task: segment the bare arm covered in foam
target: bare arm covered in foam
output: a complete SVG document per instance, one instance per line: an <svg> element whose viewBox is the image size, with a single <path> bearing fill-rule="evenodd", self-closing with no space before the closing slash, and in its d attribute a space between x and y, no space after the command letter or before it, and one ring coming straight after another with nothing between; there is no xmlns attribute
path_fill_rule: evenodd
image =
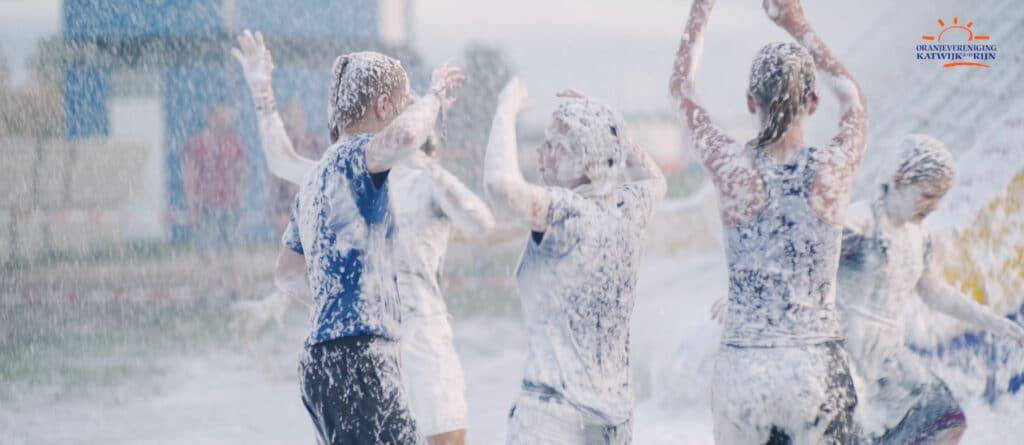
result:
<svg viewBox="0 0 1024 445"><path fill-rule="evenodd" d="M499 213L504 213L520 223L525 224L535 231L546 231L548 224L548 209L550 202L543 188L529 183L523 178L518 159L516 133L516 116L521 110L525 99L526 93L518 78L513 78L500 94L497 108L493 121L485 156L484 169L484 182L487 198L492 207Z"/></svg>
<svg viewBox="0 0 1024 445"><path fill-rule="evenodd" d="M276 287L290 297L308 306L311 304L312 300L311 292L306 277L306 269L305 260L303 256L282 245L278 256L274 276L274 282Z"/></svg>
<svg viewBox="0 0 1024 445"><path fill-rule="evenodd" d="M811 204L818 215L829 222L838 223L842 221L842 214L851 193L854 174L859 166L866 147L867 118L866 99L861 88L849 71L839 61L824 42L810 26L796 0L764 0L764 7L770 18L789 33L810 52L819 71L826 75L825 82L836 96L840 105L839 130L826 149L822 151L821 167L817 173Z"/></svg>
<svg viewBox="0 0 1024 445"><path fill-rule="evenodd" d="M917 292L926 304L933 309L997 334L1024 343L1024 328L1006 318L1000 317L944 281L935 271L937 266L932 264L917 284Z"/></svg>
<svg viewBox="0 0 1024 445"><path fill-rule="evenodd" d="M410 155L416 152L429 136L440 110L441 102L436 95L427 95L414 103L404 111L390 124L382 130L367 144L366 153L367 168L373 173L377 173L389 170Z"/></svg>
<svg viewBox="0 0 1024 445"><path fill-rule="evenodd" d="M636 145L630 146L630 151L626 160L627 176L627 180L631 182L640 182L647 183L651 192L654 196L654 202L660 202L665 196L667 189L666 179L663 173L654 160L642 149Z"/></svg>
<svg viewBox="0 0 1024 445"><path fill-rule="evenodd" d="M262 149L271 173L277 177L294 184L300 184L316 162L297 154L287 134L283 123L276 109L271 80L273 65L272 57L264 42L262 34L258 32L254 34L246 30L238 36L239 47L231 49L232 54L239 63L251 92L256 111L259 135Z"/></svg>
<svg viewBox="0 0 1024 445"><path fill-rule="evenodd" d="M274 176L294 184L301 185L310 171L316 166L316 161L305 157L296 152L291 141L286 132L282 120L275 110L273 113L256 112L261 146L269 169Z"/></svg>
<svg viewBox="0 0 1024 445"><path fill-rule="evenodd" d="M455 100L450 96L453 90L461 85L464 77L460 69L447 62L433 72L431 93L412 104L379 133L367 144L366 154L367 168L373 173L387 171L420 148L430 135L440 110L450 107Z"/></svg>
<svg viewBox="0 0 1024 445"><path fill-rule="evenodd" d="M489 236L495 224L494 217L486 204L456 177L445 169L435 160L420 152L415 155L411 163L425 170L430 176L432 188L431 193L434 200L442 211L460 231L471 238L482 239Z"/></svg>
<svg viewBox="0 0 1024 445"><path fill-rule="evenodd" d="M707 110L697 100L695 92L695 76L703 50L704 35L714 0L694 0L676 57L670 81L670 92L678 104L693 135L695 150L702 163L709 172L720 196L722 217L729 224L739 223L754 213L765 200L765 192L748 151L714 124Z"/></svg>

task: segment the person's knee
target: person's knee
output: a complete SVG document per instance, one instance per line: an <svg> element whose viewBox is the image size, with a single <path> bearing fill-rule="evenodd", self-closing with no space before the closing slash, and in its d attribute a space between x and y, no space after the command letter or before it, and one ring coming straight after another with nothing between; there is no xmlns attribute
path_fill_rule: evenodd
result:
<svg viewBox="0 0 1024 445"><path fill-rule="evenodd" d="M961 425L943 431L937 435L935 443L937 444L950 445L954 445L959 443L966 429L966 425Z"/></svg>
<svg viewBox="0 0 1024 445"><path fill-rule="evenodd" d="M466 429L462 429L438 434L430 436L427 439L428 445L465 445Z"/></svg>

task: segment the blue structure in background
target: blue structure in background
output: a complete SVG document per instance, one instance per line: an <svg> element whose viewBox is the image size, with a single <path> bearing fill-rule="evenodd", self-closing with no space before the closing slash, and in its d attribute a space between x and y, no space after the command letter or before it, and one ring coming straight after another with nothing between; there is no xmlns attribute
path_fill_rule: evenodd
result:
<svg viewBox="0 0 1024 445"><path fill-rule="evenodd" d="M386 45L380 28L383 0L304 0L300 2L271 0L63 0L63 38L71 57L67 57L63 90L67 111L67 135L70 139L108 136L110 126L107 102L117 89L118 72L146 73L154 85L160 85L159 96L163 104L169 204L172 217L172 240L181 241L188 234L182 217L185 206L179 156L187 139L203 128L206 112L213 103L232 103L236 112L235 130L240 136L248 154L249 182L242 229L250 236L272 236L267 220L265 185L267 174L260 148L250 96L236 64L227 51L239 29L250 28L262 31L275 53L275 86L281 106L292 100L301 102L310 126L326 140L326 90L328 71L335 56L347 50L372 49L390 52L404 60L417 59L404 43ZM409 0L390 1L393 10L396 5L408 11Z"/></svg>
<svg viewBox="0 0 1024 445"><path fill-rule="evenodd" d="M63 91L63 96L67 112L67 133L69 138L74 139L86 137L107 135L109 128L109 119L106 101L109 94L109 88L106 74L99 69L87 67L76 67L65 70L65 83Z"/></svg>

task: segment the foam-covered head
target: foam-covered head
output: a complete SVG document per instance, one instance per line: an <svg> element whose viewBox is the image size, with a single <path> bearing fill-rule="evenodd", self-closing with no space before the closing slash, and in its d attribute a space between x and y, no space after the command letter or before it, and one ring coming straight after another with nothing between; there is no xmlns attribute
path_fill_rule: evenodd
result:
<svg viewBox="0 0 1024 445"><path fill-rule="evenodd" d="M815 88L815 65L809 52L801 46L793 43L774 42L762 47L752 63L748 90L749 101L752 109L760 116L761 128L757 136L752 142L759 147L763 147L780 139L795 121L814 111L817 99Z"/></svg>
<svg viewBox="0 0 1024 445"><path fill-rule="evenodd" d="M952 156L941 141L929 136L920 134L912 134L905 137L900 144L895 168L887 187L890 192L889 203L890 215L898 221L921 221L936 208L940 200L952 186L955 178L955 166Z"/></svg>
<svg viewBox="0 0 1024 445"><path fill-rule="evenodd" d="M607 105L590 99L573 97L562 99L553 114L553 119L545 133L546 140L539 150L539 158L542 177L546 184L567 187L571 187L588 182L596 187L601 187L608 183L624 165L630 142L625 124L620 114Z"/></svg>
<svg viewBox="0 0 1024 445"><path fill-rule="evenodd" d="M921 134L912 134L903 138L900 144L898 163L891 182L898 185L928 182L947 188L951 186L955 178L955 165L951 153L947 150L942 142L930 136Z"/></svg>
<svg viewBox="0 0 1024 445"><path fill-rule="evenodd" d="M355 52L335 58L331 73L328 106L328 121L332 139L336 139L347 127L364 118L382 98L388 100L394 109L389 115L392 120L407 103L406 97L409 83L406 71L398 60L375 52Z"/></svg>

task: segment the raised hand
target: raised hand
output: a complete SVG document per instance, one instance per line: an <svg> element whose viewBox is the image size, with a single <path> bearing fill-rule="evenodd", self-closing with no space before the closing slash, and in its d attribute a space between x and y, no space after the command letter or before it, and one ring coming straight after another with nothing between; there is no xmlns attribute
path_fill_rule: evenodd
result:
<svg viewBox="0 0 1024 445"><path fill-rule="evenodd" d="M272 73L274 66L271 54L266 47L262 34L258 31L254 34L246 28L237 38L240 47L232 48L231 53L241 66L244 78L251 89L255 90L266 86L270 84Z"/></svg>
<svg viewBox="0 0 1024 445"><path fill-rule="evenodd" d="M802 8L798 0L762 0L762 6L770 19L777 23L783 21L798 20L802 20L804 16Z"/></svg>
<svg viewBox="0 0 1024 445"><path fill-rule="evenodd" d="M440 101L442 109L448 109L454 104L456 100L453 94L455 89L459 88L464 83L465 77L461 69L450 61L443 64L434 70L431 77L431 87L430 92L436 95Z"/></svg>
<svg viewBox="0 0 1024 445"><path fill-rule="evenodd" d="M571 87L560 91L555 95L561 98L577 98L584 99L588 97L582 92L578 89Z"/></svg>

